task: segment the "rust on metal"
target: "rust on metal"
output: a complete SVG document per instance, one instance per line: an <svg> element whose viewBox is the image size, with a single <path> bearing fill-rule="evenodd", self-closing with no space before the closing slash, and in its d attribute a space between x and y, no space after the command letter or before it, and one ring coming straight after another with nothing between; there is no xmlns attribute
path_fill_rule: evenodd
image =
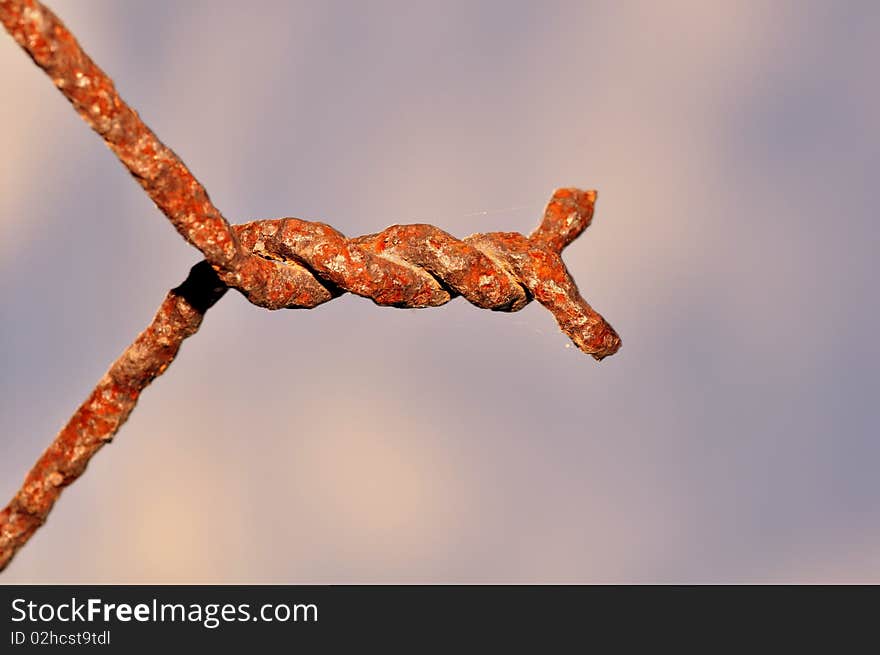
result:
<svg viewBox="0 0 880 655"><path fill-rule="evenodd" d="M213 266L225 283L238 289L254 304L270 308L286 282L287 274L279 271L277 266L244 250L228 222L211 201L207 192L179 157L160 140L118 93L111 78L93 62L61 20L49 9L35 0L0 0L0 18L6 29L38 66L42 68L83 119L103 140L186 241L196 247Z"/></svg>
<svg viewBox="0 0 880 655"><path fill-rule="evenodd" d="M559 252L591 224L597 192L569 188L555 191L545 211L542 223L528 238L518 233L475 234L460 241L432 224L394 225L376 234L350 239L326 224L291 218L258 221L234 227L242 243L258 255L294 267L303 281L311 274L317 284L306 296L309 304L301 305L293 298L287 307L310 306L330 299L339 289L369 298L380 305L413 308L439 306L460 295L477 307L501 311L518 311L534 298L551 311L562 329L583 352L599 360L619 350L621 340L610 325L582 298L561 257ZM317 289L328 282L323 295Z"/></svg>
<svg viewBox="0 0 880 655"><path fill-rule="evenodd" d="M209 265L203 262L194 266L184 283L168 293L151 323L114 363L29 472L21 488L0 515L0 571L4 568L15 553L43 523L63 489L79 477L94 454L111 439L128 417L144 388L165 371L175 357L182 342L198 330L204 314L228 290Z"/></svg>
<svg viewBox="0 0 880 655"><path fill-rule="evenodd" d="M383 306L419 308L442 305L458 295L480 308L507 312L518 311L534 299L546 307L579 349L599 360L616 352L622 343L614 330L582 297L561 258L561 251L588 227L592 222L596 193L572 188L555 190L538 228L528 237L518 233L486 233L458 239L432 225L394 225L378 233L349 239L329 225L292 218L262 220L234 226L229 224L182 161L166 147L119 96L111 79L87 56L69 30L50 10L35 0L0 0L0 21L129 170L180 234L206 258L192 269L184 284L169 292L150 325L115 362L30 471L20 489L0 514L0 572L47 518L62 490L82 474L92 456L112 439L132 411L142 391L172 363L184 339L197 332L205 312L231 287L241 292L252 304L270 309L315 307L346 292L366 297Z"/></svg>
<svg viewBox="0 0 880 655"><path fill-rule="evenodd" d="M48 8L32 0L0 0L0 16L7 30L38 66L42 68L89 126L99 134L185 239L199 249L210 262L225 269L231 267L243 252L222 214L211 202L206 191L177 156L161 142L119 95L112 80L93 62L59 18Z"/></svg>

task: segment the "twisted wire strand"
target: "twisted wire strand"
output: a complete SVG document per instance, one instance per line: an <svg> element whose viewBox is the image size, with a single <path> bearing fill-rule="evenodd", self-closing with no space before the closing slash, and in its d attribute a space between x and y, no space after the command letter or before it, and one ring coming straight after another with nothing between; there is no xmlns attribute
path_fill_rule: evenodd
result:
<svg viewBox="0 0 880 655"><path fill-rule="evenodd" d="M592 222L596 192L568 188L556 190L547 206L542 223L531 236L501 232L473 235L462 240L428 224L394 225L378 233L349 239L327 224L291 218L256 221L234 227L243 246L257 254L288 267L290 279L297 278L296 295L278 301L280 307L314 307L345 291L371 299L382 306L421 308L442 305L459 295L477 307L499 311L518 311L534 298L552 312L561 328L581 350L599 360L617 351L622 343L614 330L581 296L559 253Z"/></svg>

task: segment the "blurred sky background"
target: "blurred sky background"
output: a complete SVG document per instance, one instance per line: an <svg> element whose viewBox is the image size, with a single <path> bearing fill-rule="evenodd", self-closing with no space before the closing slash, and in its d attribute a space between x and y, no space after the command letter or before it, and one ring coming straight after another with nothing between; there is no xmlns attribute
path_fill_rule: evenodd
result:
<svg viewBox="0 0 880 655"><path fill-rule="evenodd" d="M102 450L2 576L3 583L688 582L880 582L880 442L878 436L877 172L880 165L880 95L875 68L880 56L880 2L129 2L56 0L50 4L145 121L184 159L231 222L287 216L326 221L352 237L398 222L432 222L456 235L495 230L531 231L554 187L578 186L600 190L594 224L564 255L586 299L610 320L624 340L621 352L599 364L567 344L550 314L536 303L513 315L477 310L460 299L435 310L391 310L349 295L312 311L266 312L231 291L211 312L165 376L150 387L112 445ZM12 497L27 470L119 353L146 326L164 296L199 258L40 71L5 33L0 38L0 289L4 298L0 331L0 501Z"/></svg>

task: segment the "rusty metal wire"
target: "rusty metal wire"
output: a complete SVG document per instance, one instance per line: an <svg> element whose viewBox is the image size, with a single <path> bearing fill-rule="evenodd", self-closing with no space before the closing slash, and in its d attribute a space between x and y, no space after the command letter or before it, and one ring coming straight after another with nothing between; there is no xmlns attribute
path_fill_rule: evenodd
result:
<svg viewBox="0 0 880 655"><path fill-rule="evenodd" d="M181 160L164 145L117 93L111 79L88 58L67 28L50 10L34 0L0 0L0 18L9 33L50 77L83 118L103 139L180 233L205 256L182 285L169 292L153 320L112 366L29 472L21 488L0 515L0 572L46 519L64 487L77 480L94 454L111 440L132 411L143 389L170 366L183 341L198 330L205 312L232 286L254 304L269 309L314 307L346 292L367 297L379 305L414 308L439 306L459 295L478 307L499 311L518 311L534 298L552 312L560 327L582 351L599 360L618 351L622 342L614 330L580 295L561 258L561 251L590 225L597 193L570 188L555 190L538 228L528 237L513 232L478 234L459 240L432 225L394 225L376 234L348 239L329 225L292 218L262 220L231 227Z"/></svg>
<svg viewBox="0 0 880 655"><path fill-rule="evenodd" d="M38 66L42 68L79 114L101 137L186 241L198 248L225 283L239 290L255 305L272 308L284 306L276 295L291 282L285 268L263 258L253 256L244 250L228 222L213 204L204 188L175 153L163 144L119 95L112 80L89 58L69 30L53 12L35 0L0 0L0 18L6 29Z"/></svg>
<svg viewBox="0 0 880 655"><path fill-rule="evenodd" d="M20 489L0 515L0 571L4 568L17 551L44 522L63 489L81 475L92 456L112 438L131 413L141 393L154 378L162 374L174 359L182 342L198 330L205 312L226 292L227 288L206 262L194 266L184 283L168 293L151 323L113 364L30 471Z"/></svg>
<svg viewBox="0 0 880 655"><path fill-rule="evenodd" d="M529 238L517 233L474 234L462 241L429 224L393 225L380 233L349 239L328 225L292 218L258 221L234 227L244 247L297 270L301 279L300 296L291 300L287 307L312 306L325 302L342 290L370 298L379 305L416 308L443 305L458 294L477 307L501 311L518 311L534 298L552 312L561 328L581 350L599 360L617 351L621 341L611 326L581 297L560 256L561 250L591 224L596 192L559 188L548 203L542 222Z"/></svg>

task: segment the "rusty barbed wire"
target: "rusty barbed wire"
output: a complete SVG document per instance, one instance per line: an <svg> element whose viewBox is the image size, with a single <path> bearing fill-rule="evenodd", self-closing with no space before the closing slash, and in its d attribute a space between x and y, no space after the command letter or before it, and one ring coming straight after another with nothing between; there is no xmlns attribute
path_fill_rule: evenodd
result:
<svg viewBox="0 0 880 655"><path fill-rule="evenodd" d="M51 78L84 119L103 139L180 233L206 257L194 267L183 284L169 292L151 323L115 362L29 472L20 490L0 513L0 572L46 519L64 487L76 480L99 449L111 440L132 411L142 391L172 363L183 341L197 331L205 313L231 286L254 304L269 309L315 307L348 291L384 306L419 308L442 305L458 295L480 308L513 313L535 299L551 311L560 327L582 351L599 360L616 352L622 343L615 331L582 297L561 258L561 251L587 228L592 220L597 192L568 188L554 191L538 228L528 237L512 232L479 233L460 240L430 224L396 225L374 234L349 239L327 224L292 218L262 220L231 226L181 160L166 147L119 96L112 81L88 57L61 21L37 0L0 0L0 18L9 33Z"/></svg>
<svg viewBox="0 0 880 655"><path fill-rule="evenodd" d="M477 307L500 311L519 311L534 297L552 312L560 327L582 351L599 360L619 350L621 340L613 329L580 295L561 258L560 251L586 229L592 221L596 192L570 188L556 190L547 206L541 223L528 239L519 233L499 232L473 235L461 241L436 227L426 224L396 225L376 234L349 239L329 225L292 218L258 221L234 227L245 248L298 270L302 286L310 276L319 284L312 293L303 293L287 307L314 306L328 300L342 290L369 298L380 305L415 308L439 306L460 295Z"/></svg>

